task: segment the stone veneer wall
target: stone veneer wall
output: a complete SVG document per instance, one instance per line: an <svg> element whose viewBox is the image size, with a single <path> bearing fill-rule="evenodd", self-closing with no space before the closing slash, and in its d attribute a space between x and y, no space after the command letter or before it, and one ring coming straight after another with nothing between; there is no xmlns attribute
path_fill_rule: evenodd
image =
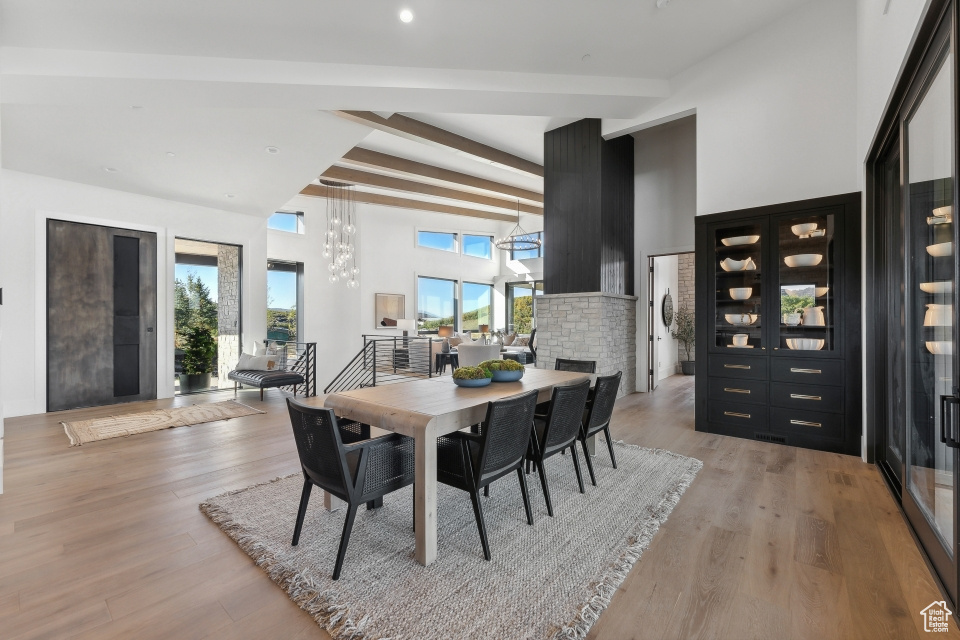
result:
<svg viewBox="0 0 960 640"><path fill-rule="evenodd" d="M676 299L675 308L678 309L683 305L693 313L695 310L695 254L691 252L678 255L678 289ZM686 354L683 345L679 343L678 348L679 361L686 360ZM692 346L690 352L691 360L695 359L695 346Z"/></svg>
<svg viewBox="0 0 960 640"><path fill-rule="evenodd" d="M218 380L219 389L233 387L233 382L226 377L239 360L241 346L240 341L240 248L232 245L218 245Z"/></svg>
<svg viewBox="0 0 960 640"><path fill-rule="evenodd" d="M557 358L597 361L597 372L602 375L623 371L619 396L633 393L636 388L636 297L593 292L586 293L541 295L536 298L537 352L537 368L553 369Z"/></svg>

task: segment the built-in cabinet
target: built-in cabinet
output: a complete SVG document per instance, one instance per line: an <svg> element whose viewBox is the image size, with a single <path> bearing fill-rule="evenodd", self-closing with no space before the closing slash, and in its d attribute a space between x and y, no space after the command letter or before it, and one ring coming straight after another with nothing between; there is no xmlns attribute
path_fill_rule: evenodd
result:
<svg viewBox="0 0 960 640"><path fill-rule="evenodd" d="M848 454L859 455L861 430L860 257L860 195L853 194L698 217L696 234L697 286L697 430Z"/></svg>

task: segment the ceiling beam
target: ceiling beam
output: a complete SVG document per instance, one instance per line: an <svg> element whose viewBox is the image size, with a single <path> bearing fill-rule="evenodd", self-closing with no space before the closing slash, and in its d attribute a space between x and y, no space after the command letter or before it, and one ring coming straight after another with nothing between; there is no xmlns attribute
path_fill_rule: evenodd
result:
<svg viewBox="0 0 960 640"><path fill-rule="evenodd" d="M353 191L353 197L356 202L449 214L507 222L515 222L517 218L513 215L506 215L482 210L424 201L358 191ZM316 197L326 197L332 194L332 190L326 186L310 184L301 191L301 195Z"/></svg>
<svg viewBox="0 0 960 640"><path fill-rule="evenodd" d="M359 147L355 147L344 155L339 162L353 166L385 170L405 175L431 179L474 189L478 189L543 204L543 194L538 192L501 183L411 160Z"/></svg>
<svg viewBox="0 0 960 640"><path fill-rule="evenodd" d="M542 207L515 201L418 182L390 176L367 172L352 168L334 165L324 172L320 177L354 184L375 187L455 200L487 206L516 211L518 207L521 212L539 215L544 215Z"/></svg>
<svg viewBox="0 0 960 640"><path fill-rule="evenodd" d="M449 148L483 160L538 177L543 177L543 166L501 150L400 114L394 114L387 119L369 111L334 111L333 113L343 118L399 136L427 144Z"/></svg>

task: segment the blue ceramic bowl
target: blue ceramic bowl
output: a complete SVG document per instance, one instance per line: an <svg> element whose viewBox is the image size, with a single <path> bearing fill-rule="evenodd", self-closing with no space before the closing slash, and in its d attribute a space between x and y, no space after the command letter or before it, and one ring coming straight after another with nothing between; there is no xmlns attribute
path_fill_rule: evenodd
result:
<svg viewBox="0 0 960 640"><path fill-rule="evenodd" d="M460 379L454 378L453 380L456 385L462 387L481 387L486 386L490 384L492 380L490 378L476 379Z"/></svg>
<svg viewBox="0 0 960 640"><path fill-rule="evenodd" d="M512 382L520 380L523 376L525 370L521 369L514 371L502 371L500 370L492 371L493 378L491 379L495 382Z"/></svg>

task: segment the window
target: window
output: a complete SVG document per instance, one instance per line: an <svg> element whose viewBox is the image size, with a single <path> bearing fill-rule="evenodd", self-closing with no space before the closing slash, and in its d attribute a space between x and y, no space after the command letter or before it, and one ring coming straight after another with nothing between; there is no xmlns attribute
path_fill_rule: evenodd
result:
<svg viewBox="0 0 960 640"><path fill-rule="evenodd" d="M493 286L488 284L464 282L462 286L463 312L462 310L460 331L478 331L481 325L488 325L489 329L493 329L492 312Z"/></svg>
<svg viewBox="0 0 960 640"><path fill-rule="evenodd" d="M469 256L488 259L492 258L493 236L464 234L463 237L463 254Z"/></svg>
<svg viewBox="0 0 960 640"><path fill-rule="evenodd" d="M506 283L507 325L507 331L525 334L529 334L535 324L535 308L533 297L543 295L543 281L531 281L533 282Z"/></svg>
<svg viewBox="0 0 960 640"><path fill-rule="evenodd" d="M303 273L303 263L297 263L268 260L267 267L267 339L284 342L297 342L301 332L302 305L303 289L302 281Z"/></svg>
<svg viewBox="0 0 960 640"><path fill-rule="evenodd" d="M304 234L303 217L303 212L289 213L291 212L275 212L268 220L268 228L286 232Z"/></svg>
<svg viewBox="0 0 960 640"><path fill-rule="evenodd" d="M418 329L419 333L436 333L439 326L444 325L454 325L457 313L456 280L450 280L426 277L418 277L417 298L417 309Z"/></svg>
<svg viewBox="0 0 960 640"><path fill-rule="evenodd" d="M543 255L543 232L530 233L529 235L533 235L540 239L541 243L540 248L533 250L511 251L511 260L520 260L536 258L541 258Z"/></svg>
<svg viewBox="0 0 960 640"><path fill-rule="evenodd" d="M458 233L453 233L422 231L417 231L417 242L418 246L446 251L455 252L459 252L458 241Z"/></svg>

